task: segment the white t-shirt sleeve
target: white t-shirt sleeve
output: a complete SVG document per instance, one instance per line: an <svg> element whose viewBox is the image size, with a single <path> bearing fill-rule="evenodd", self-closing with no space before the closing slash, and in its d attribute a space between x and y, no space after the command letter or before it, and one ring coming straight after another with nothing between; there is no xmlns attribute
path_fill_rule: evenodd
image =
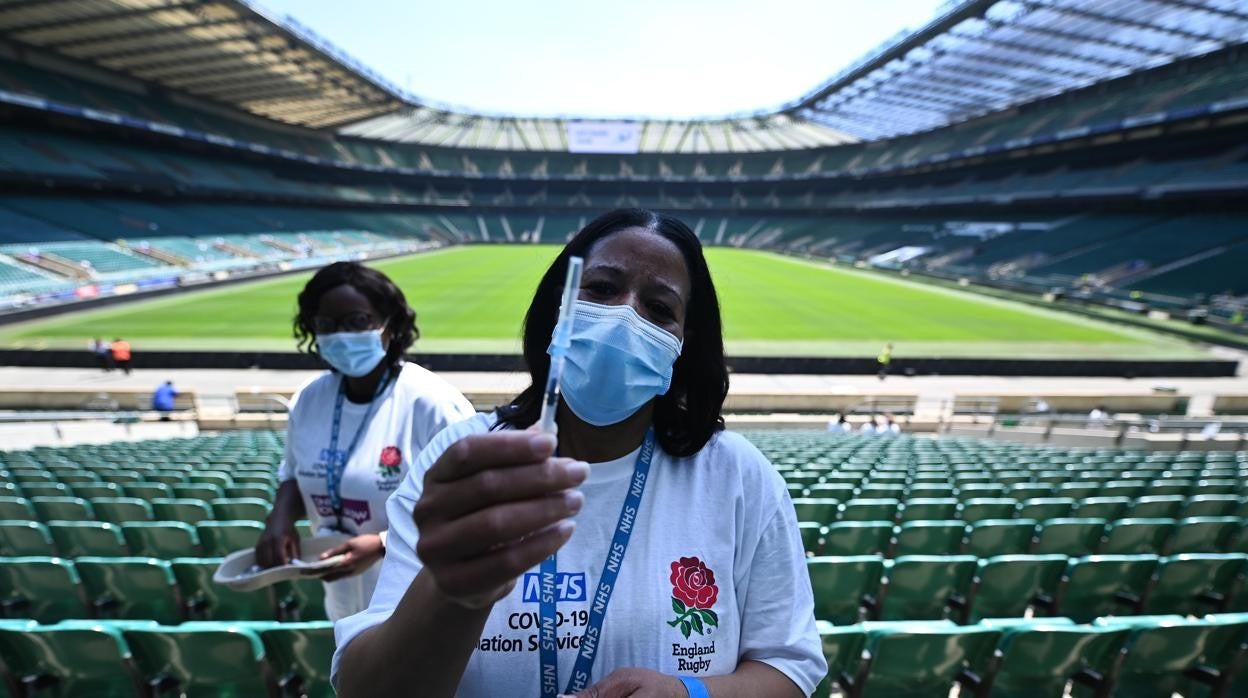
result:
<svg viewBox="0 0 1248 698"><path fill-rule="evenodd" d="M283 457L278 467L277 478L279 484L296 478L294 460L295 460L294 443L297 408L300 396L312 386L315 382L324 377L327 373L320 373L306 380L297 388L293 394L289 405L287 423L287 437Z"/></svg>
<svg viewBox="0 0 1248 698"><path fill-rule="evenodd" d="M336 647L331 666L331 680L336 685L339 663L344 649L355 637L389 618L423 565L414 553L419 535L412 518L413 506L422 494L424 474L448 448L466 435L488 431L493 416L481 414L450 426L442 431L420 452L403 482L387 502L388 538L379 578L369 605L365 611L348 617L335 624Z"/></svg>
<svg viewBox="0 0 1248 698"><path fill-rule="evenodd" d="M740 659L766 663L784 674L808 696L827 672L815 621L813 595L803 547L794 510L785 493L782 503L764 525L751 563L744 595L744 609L741 619Z"/></svg>

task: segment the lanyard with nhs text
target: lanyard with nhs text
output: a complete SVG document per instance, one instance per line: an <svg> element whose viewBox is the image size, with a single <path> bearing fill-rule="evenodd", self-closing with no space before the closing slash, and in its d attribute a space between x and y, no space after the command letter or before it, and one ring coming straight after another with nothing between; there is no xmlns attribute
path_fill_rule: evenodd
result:
<svg viewBox="0 0 1248 698"><path fill-rule="evenodd" d="M341 480L348 462L369 422L377 405L379 397L387 386L389 378L388 368L383 374L374 393L368 409L357 428L354 436L346 451L339 455L337 450L343 406L346 394L346 376L342 377L335 403L331 425L331 434L326 461L326 485L331 507L336 518L336 528L341 531L343 510L341 492Z"/></svg>
<svg viewBox="0 0 1248 698"><path fill-rule="evenodd" d="M601 638L603 621L631 536L635 520L640 507L656 443L652 427L647 432L637 459L627 495L624 501L611 544L592 603L586 626L565 694L572 694L583 690L588 682ZM554 698L558 693L555 580L557 567L555 555L551 555L540 564L539 633L540 686L542 698Z"/></svg>

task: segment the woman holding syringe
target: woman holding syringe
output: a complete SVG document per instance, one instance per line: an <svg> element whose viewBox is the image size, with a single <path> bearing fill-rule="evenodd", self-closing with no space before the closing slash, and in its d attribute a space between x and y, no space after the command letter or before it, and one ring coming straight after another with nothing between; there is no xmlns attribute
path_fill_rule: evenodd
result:
<svg viewBox="0 0 1248 698"><path fill-rule="evenodd" d="M792 504L777 472L751 444L724 429L720 411L728 388L717 296L697 238L682 222L650 211L622 210L605 214L575 236L544 275L525 319L524 353L533 384L504 408L451 427L435 438L389 503L390 545L370 609L339 624L335 669L340 695L505 696L757 696L807 696L826 672L814 623L812 594ZM559 330L566 331L567 345L555 419L558 437L538 429L554 355L564 351ZM572 257L585 258L575 300L560 303Z"/></svg>

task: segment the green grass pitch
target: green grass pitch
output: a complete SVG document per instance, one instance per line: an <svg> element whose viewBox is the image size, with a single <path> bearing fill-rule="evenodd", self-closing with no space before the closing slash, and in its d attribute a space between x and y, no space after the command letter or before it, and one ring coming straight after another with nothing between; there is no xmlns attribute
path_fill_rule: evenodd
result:
<svg viewBox="0 0 1248 698"><path fill-rule="evenodd" d="M1175 339L1066 314L841 267L833 267L761 252L711 247L707 253L719 294L730 355L874 356L885 342L894 342L896 356L946 356L1078 358L1177 358L1203 356L1198 350ZM0 328L0 347L85 347L90 336L125 337L140 351L147 349L203 349L292 350L291 323L296 295L311 274L296 275L76 313ZM416 311L423 338L415 345L418 352L517 352L521 322L537 280L559 249L554 246L513 245L460 247L375 263L401 286Z"/></svg>

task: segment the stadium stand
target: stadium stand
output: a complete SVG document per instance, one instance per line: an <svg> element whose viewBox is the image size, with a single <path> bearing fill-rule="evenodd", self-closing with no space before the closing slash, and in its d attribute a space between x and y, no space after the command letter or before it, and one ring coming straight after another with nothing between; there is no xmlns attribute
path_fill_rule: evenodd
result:
<svg viewBox="0 0 1248 698"><path fill-rule="evenodd" d="M1191 695L1198 685L1224 696L1237 671L1240 647L1248 638L1248 498L1246 453L1150 453L1120 450L1031 447L962 439L877 438L792 432L749 433L787 481L802 528L830 674L817 696L836 683L850 695L898 695L901 686L943 696L957 683L979 695L1059 695L1068 682L1106 696ZM276 432L248 431L192 438L0 452L0 518L0 641L8 680L65 695L108 689L108 695L146 695L146 682L190 692L281 690L331 696L327 673L333 638L313 582L251 594L232 592L210 583L221 555L253 544L271 496L283 437ZM172 670L166 658L180 652L198 657ZM958 661L914 662L932 652ZM65 497L37 495L56 487Z"/></svg>

